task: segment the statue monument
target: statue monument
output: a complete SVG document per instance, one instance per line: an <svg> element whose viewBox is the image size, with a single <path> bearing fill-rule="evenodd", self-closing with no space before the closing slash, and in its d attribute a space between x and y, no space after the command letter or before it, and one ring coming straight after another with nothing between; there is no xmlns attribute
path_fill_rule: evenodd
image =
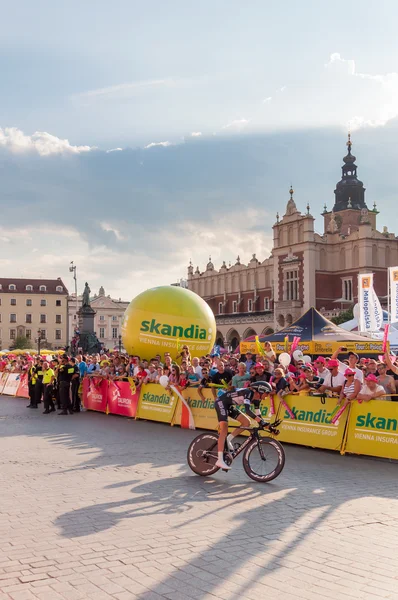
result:
<svg viewBox="0 0 398 600"><path fill-rule="evenodd" d="M94 309L91 307L90 298L90 293L91 291L87 282L86 281L82 297L82 305L78 312L80 327L79 345L85 353L91 354L100 352L101 345L94 331L94 317L96 313Z"/></svg>

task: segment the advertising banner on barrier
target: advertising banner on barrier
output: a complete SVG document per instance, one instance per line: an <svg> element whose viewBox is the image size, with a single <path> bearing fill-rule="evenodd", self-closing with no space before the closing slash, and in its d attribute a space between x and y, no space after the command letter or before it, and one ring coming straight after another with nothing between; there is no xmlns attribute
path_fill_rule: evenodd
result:
<svg viewBox="0 0 398 600"><path fill-rule="evenodd" d="M290 418L288 411L281 404L278 417L284 419L279 427L280 433L277 439L280 441L314 447L340 451L342 445L348 412L347 409L340 418L338 426L331 424L330 419L331 414L336 407L336 398L326 398L324 405L319 397L287 395L283 398L295 416L295 419Z"/></svg>
<svg viewBox="0 0 398 600"><path fill-rule="evenodd" d="M2 372L0 376L0 394L4 393L3 392L4 387L6 383L8 376L8 372Z"/></svg>
<svg viewBox="0 0 398 600"><path fill-rule="evenodd" d="M218 426L218 422L214 405L214 398L211 390L204 389L202 392L205 398L205 402L201 399L197 389L193 388L188 388L182 392L190 407L193 415L196 428L204 429L217 430ZM273 418L270 414L270 399L266 398L261 404L261 412L263 420L271 421L276 419L274 414ZM181 417L182 410L181 403L179 403L174 417L174 423L182 426ZM229 425L233 428L239 425L238 421L229 419ZM278 411L279 402L276 398L274 405L275 413Z"/></svg>
<svg viewBox="0 0 398 600"><path fill-rule="evenodd" d="M109 381L108 392L108 412L112 414L120 415L128 417L136 417L137 406L139 398L139 391L137 394L133 380L129 381Z"/></svg>
<svg viewBox="0 0 398 600"><path fill-rule="evenodd" d="M101 378L93 377L85 377L83 381L83 395L82 399L84 407L88 410L103 412L106 412L107 408L108 390L108 381Z"/></svg>
<svg viewBox="0 0 398 600"><path fill-rule="evenodd" d="M344 452L375 456L394 459L398 459L398 403L389 401L377 400L362 403L353 402L351 408L348 426L348 433Z"/></svg>
<svg viewBox="0 0 398 600"><path fill-rule="evenodd" d="M7 379L2 392L4 395L15 396L20 382L20 374L18 373L10 373Z"/></svg>
<svg viewBox="0 0 398 600"><path fill-rule="evenodd" d="M178 402L178 396L171 394L159 384L144 384L141 388L137 411L137 418L142 419L152 420L160 422L171 423L173 419L175 410Z"/></svg>
<svg viewBox="0 0 398 600"><path fill-rule="evenodd" d="M19 383L17 391L16 396L19 397L27 399L29 398L29 396L28 373L25 373L20 375Z"/></svg>

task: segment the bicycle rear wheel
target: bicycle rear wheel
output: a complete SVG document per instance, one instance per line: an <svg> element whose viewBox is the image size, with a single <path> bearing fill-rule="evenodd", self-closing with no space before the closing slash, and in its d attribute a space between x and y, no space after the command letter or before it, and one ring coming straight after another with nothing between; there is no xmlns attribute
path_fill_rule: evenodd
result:
<svg viewBox="0 0 398 600"><path fill-rule="evenodd" d="M284 468L285 462L285 454L282 445L276 440L272 438L261 438L257 440L254 439L247 447L244 452L243 459L243 466L246 473L250 478L257 482L270 482L278 476Z"/></svg>
<svg viewBox="0 0 398 600"><path fill-rule="evenodd" d="M218 458L217 444L218 440L218 435L214 433L202 433L193 440L188 448L187 457L188 464L194 473L203 476L211 475L218 471L220 467L216 467L215 464Z"/></svg>

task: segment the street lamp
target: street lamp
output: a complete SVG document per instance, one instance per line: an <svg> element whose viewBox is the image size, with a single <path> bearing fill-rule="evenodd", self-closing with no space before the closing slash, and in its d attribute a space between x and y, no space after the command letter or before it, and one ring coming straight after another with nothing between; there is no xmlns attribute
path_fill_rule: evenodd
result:
<svg viewBox="0 0 398 600"><path fill-rule="evenodd" d="M75 314L75 318L76 324L75 322L75 327L77 327L78 304L77 286L77 282L76 265L74 265L74 261L71 261L69 269L69 271L73 273L73 277L75 284L75 295L76 301Z"/></svg>
<svg viewBox="0 0 398 600"><path fill-rule="evenodd" d="M119 353L121 353L122 343L122 337L120 333L118 337L119 343Z"/></svg>
<svg viewBox="0 0 398 600"><path fill-rule="evenodd" d="M39 328L38 333L37 341L38 347L38 355L40 355L41 338L41 331Z"/></svg>

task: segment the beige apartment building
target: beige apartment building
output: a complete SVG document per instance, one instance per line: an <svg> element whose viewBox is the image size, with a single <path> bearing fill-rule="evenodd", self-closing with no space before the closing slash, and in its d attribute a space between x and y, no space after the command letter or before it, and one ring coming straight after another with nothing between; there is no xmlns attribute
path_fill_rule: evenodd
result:
<svg viewBox="0 0 398 600"><path fill-rule="evenodd" d="M118 347L119 343L119 335L121 335L121 324L124 313L130 302L119 299L112 299L110 295L106 295L103 285L101 286L98 293L90 298L91 307L96 311L94 319L94 330L100 342L108 349ZM82 297L80 294L76 305L76 297L73 293L69 298L69 310L68 314L69 330L69 337L72 338L76 329L80 327L77 312L82 305Z"/></svg>
<svg viewBox="0 0 398 600"><path fill-rule="evenodd" d="M51 280L38 279L0 278L0 348L9 350L17 337L24 336L32 340L32 348L36 348L39 336L42 348L58 349L67 346L68 333L67 329L68 325L68 290L60 278Z"/></svg>

